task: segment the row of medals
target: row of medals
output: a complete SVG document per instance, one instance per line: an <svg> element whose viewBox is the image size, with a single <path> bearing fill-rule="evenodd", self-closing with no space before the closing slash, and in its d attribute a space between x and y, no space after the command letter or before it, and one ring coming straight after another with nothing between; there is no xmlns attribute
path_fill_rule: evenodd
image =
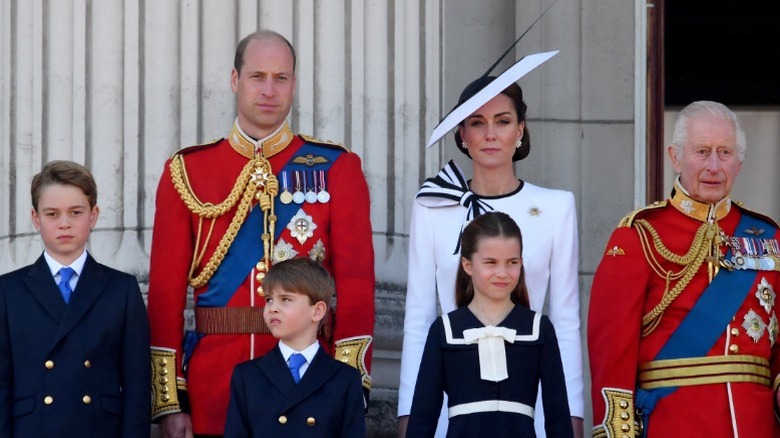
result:
<svg viewBox="0 0 780 438"><path fill-rule="evenodd" d="M729 242L734 251L731 261L736 269L745 269L771 271L776 269L776 259L780 258L780 246L776 240L772 239L763 239L731 237Z"/></svg>
<svg viewBox="0 0 780 438"><path fill-rule="evenodd" d="M310 171L281 171L279 175L282 185L282 192L279 196L280 201L284 204L291 204L289 203L302 204L305 202L313 204L318 202L323 203L329 202L330 196L326 189L325 174L325 170L314 170ZM295 189L293 193L289 192L294 183Z"/></svg>

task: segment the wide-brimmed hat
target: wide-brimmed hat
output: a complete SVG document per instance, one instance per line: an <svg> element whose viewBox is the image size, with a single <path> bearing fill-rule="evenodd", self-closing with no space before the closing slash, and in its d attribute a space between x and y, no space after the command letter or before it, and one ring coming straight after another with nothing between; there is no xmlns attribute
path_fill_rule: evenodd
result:
<svg viewBox="0 0 780 438"><path fill-rule="evenodd" d="M533 26L552 6L555 2L554 0L542 13L498 59L483 75L470 83L462 92L457 104L434 129L426 147L430 147L474 112L531 71L557 54L558 50L532 54L521 58L512 66L496 77L490 75L495 68ZM525 142L514 154L513 162L526 157L530 150L530 142ZM457 148L469 156L467 149L459 146ZM458 132L456 132L456 143L461 143Z"/></svg>
<svg viewBox="0 0 780 438"><path fill-rule="evenodd" d="M508 87L537 67L557 54L558 50L548 52L538 53L526 56L517 61L514 65L497 77L484 75L470 83L463 91L456 106L449 113L434 129L426 147L430 147L469 116ZM515 161L528 155L530 145L521 146L514 156L523 155L518 158L512 157Z"/></svg>

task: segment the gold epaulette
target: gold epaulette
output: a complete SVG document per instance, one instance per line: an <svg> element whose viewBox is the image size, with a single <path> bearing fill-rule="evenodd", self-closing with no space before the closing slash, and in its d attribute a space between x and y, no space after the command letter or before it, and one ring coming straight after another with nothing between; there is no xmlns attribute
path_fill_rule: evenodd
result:
<svg viewBox="0 0 780 438"><path fill-rule="evenodd" d="M207 148L212 147L216 145L224 139L219 138L213 140L208 143L203 144L199 145L190 146L182 148L174 152L169 158L171 159L177 155L183 155L198 151Z"/></svg>
<svg viewBox="0 0 780 438"><path fill-rule="evenodd" d="M738 206L742 210L749 215L757 217L767 222L777 228L780 228L780 224L770 217L763 214L750 209L744 206L743 202L733 201L733 204Z"/></svg>
<svg viewBox="0 0 780 438"><path fill-rule="evenodd" d="M618 228L625 227L630 227L633 225L635 218L645 212L665 207L667 205L667 201L666 200L662 201L656 201L652 204L642 207L631 212L622 218L618 225Z"/></svg>
<svg viewBox="0 0 780 438"><path fill-rule="evenodd" d="M355 337L342 339L335 342L335 354L334 358L339 361L355 368L360 372L362 379L362 386L370 391L372 380L367 370L365 363L365 355L372 340L372 336Z"/></svg>
<svg viewBox="0 0 780 438"><path fill-rule="evenodd" d="M320 140L314 137L303 134L299 134L300 137L307 142L310 143L316 144L338 149L349 152L349 149L342 144L333 142L329 140Z"/></svg>
<svg viewBox="0 0 780 438"><path fill-rule="evenodd" d="M176 350L157 347L151 347L152 375L152 419L168 414L182 411L181 404L178 398L177 390L186 390L186 382L177 380L176 367Z"/></svg>

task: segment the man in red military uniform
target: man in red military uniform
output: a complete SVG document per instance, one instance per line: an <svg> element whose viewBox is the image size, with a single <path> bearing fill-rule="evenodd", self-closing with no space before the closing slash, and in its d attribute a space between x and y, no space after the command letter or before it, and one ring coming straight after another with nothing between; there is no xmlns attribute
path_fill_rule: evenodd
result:
<svg viewBox="0 0 780 438"><path fill-rule="evenodd" d="M372 238L369 213L369 193L358 156L339 146L292 134L286 120L292 104L295 81L295 51L288 41L276 32L260 31L240 41L230 82L237 99L238 116L228 137L214 143L182 149L167 162L158 187L152 248L148 308L152 333L153 399L153 418L159 418L162 436L222 435L227 411L230 378L235 364L266 354L276 343L262 320L263 293L262 280L270 264L294 257L308 257L322 263L335 279L337 299L333 320L322 327L320 341L332 355L362 371L365 394L370 388L369 370L374 317L374 278ZM187 286L194 288L196 330L183 333Z"/></svg>
<svg viewBox="0 0 780 438"><path fill-rule="evenodd" d="M780 437L780 430L774 414L780 366L776 290L780 284L780 256L778 224L730 201L731 188L745 155L745 137L734 114L721 103L698 101L683 109L675 125L673 140L668 152L678 176L671 198L628 214L613 233L594 278L590 302L588 336L592 385L594 437L667 437L688 436L711 437Z"/></svg>

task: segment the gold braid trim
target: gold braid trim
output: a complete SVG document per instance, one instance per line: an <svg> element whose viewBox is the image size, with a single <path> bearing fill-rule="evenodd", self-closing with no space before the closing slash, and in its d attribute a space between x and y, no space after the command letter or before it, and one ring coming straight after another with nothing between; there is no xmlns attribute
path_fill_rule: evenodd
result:
<svg viewBox="0 0 780 438"><path fill-rule="evenodd" d="M177 155L172 159L169 167L174 185L182 200L191 212L200 217L197 239L193 256L193 260L188 277L189 284L195 289L206 285L223 261L228 249L233 242L251 207L253 199L257 199L260 207L264 214L264 231L262 237L265 244L264 267L268 267L273 243L271 238L274 232L276 219L273 200L278 193L278 181L273 173L269 162L259 154L247 163L239 175L236 182L227 198L219 204L204 203L197 198L188 179L183 156ZM195 275L196 268L202 260L208 243L211 238L215 219L225 214L235 206L240 197L240 202L228 228L211 257L199 274ZM212 219L206 239L201 242L203 219Z"/></svg>
<svg viewBox="0 0 780 438"><path fill-rule="evenodd" d="M152 419L170 413L181 412L181 405L178 397L177 390L179 385L176 373L176 353L174 350L160 347L151 347L152 391Z"/></svg>
<svg viewBox="0 0 780 438"><path fill-rule="evenodd" d="M234 186L226 199L217 205L209 203L204 203L199 200L193 191L187 174L183 155L177 154L171 161L169 168L174 185L182 200L191 212L198 216L209 219L221 216L233 208L241 195L246 191L250 176L254 168L254 160L250 160L242 170L238 177Z"/></svg>
<svg viewBox="0 0 780 438"><path fill-rule="evenodd" d="M605 402L606 408L604 422L593 429L593 437L609 437L613 438L620 437L638 437L642 436L642 429L641 418L634 408L633 392L624 389L612 388L602 388L601 392Z"/></svg>
<svg viewBox="0 0 780 438"><path fill-rule="evenodd" d="M373 338L367 335L365 336L359 336L342 339L335 342L335 350L334 359L351 366L360 372L362 379L362 386L366 389L371 390L372 380L367 370L365 363L365 357L369 346Z"/></svg>
<svg viewBox="0 0 780 438"><path fill-rule="evenodd" d="M642 336L644 337L652 333L659 323L664 312L688 285L698 271L699 267L707 260L711 262L721 255L718 247L720 230L716 223L703 223L697 231L688 253L682 256L675 254L664 245L657 232L647 220L639 219L634 222L642 247L646 259L655 273L666 280L665 290L660 303L642 317ZM679 271L665 270L657 259L653 249L666 261L682 266ZM670 285L673 280L679 280L671 290ZM652 239L652 248L649 240Z"/></svg>

